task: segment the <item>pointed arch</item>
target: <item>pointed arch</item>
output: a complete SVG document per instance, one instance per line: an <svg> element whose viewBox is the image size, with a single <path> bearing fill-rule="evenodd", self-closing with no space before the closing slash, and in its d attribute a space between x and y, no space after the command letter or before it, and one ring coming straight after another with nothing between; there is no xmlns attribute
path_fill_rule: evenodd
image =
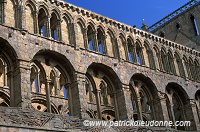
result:
<svg viewBox="0 0 200 132"><path fill-rule="evenodd" d="M48 35L47 30L48 18L49 14L47 8L44 6L40 6L38 12L38 17L37 15L38 19L38 33L42 36L47 37Z"/></svg>
<svg viewBox="0 0 200 132"><path fill-rule="evenodd" d="M99 119L102 119L104 113L101 112L108 108L113 110L115 111L113 119L118 120L125 117L122 116L125 116L124 109L126 107L122 106L122 103L124 103L124 96L121 91L120 93L119 90L122 88L121 83L121 82L115 72L109 67L105 65L97 63L93 63L88 67L86 75L87 75L87 77L92 81L90 81L93 87L93 90L95 94L96 101L97 102L91 105L87 104L90 106L93 106L89 108L93 108L93 111L96 111L97 114ZM119 108L120 105L120 110Z"/></svg>
<svg viewBox="0 0 200 132"><path fill-rule="evenodd" d="M194 63L194 67L196 72L194 73L195 75L194 76L196 81L200 81L200 64L197 58L195 58Z"/></svg>
<svg viewBox="0 0 200 132"><path fill-rule="evenodd" d="M182 60L179 53L177 52L176 51L174 55L176 63L178 67L177 66L178 70L177 68L178 71L177 71L181 77L185 78L185 72Z"/></svg>
<svg viewBox="0 0 200 132"><path fill-rule="evenodd" d="M61 29L62 31L61 30L62 37L62 41L66 43L66 44L70 44L71 45L73 30L74 30L73 28L72 21L73 23L73 19L71 15L72 14L70 14L66 11L64 11L64 13L62 15Z"/></svg>
<svg viewBox="0 0 200 132"><path fill-rule="evenodd" d="M97 40L98 52L101 54L107 54L107 49L105 39L105 28L100 25L97 27Z"/></svg>
<svg viewBox="0 0 200 132"><path fill-rule="evenodd" d="M5 24L11 27L17 27L16 17L17 15L15 6L16 8L17 4L15 0L7 0L5 6L5 13L4 11L5 15L5 19L3 20L5 20Z"/></svg>
<svg viewBox="0 0 200 132"><path fill-rule="evenodd" d="M143 52L143 47L141 41L138 39L137 38L135 45L136 61L137 59L136 63L140 65L145 65L144 57Z"/></svg>
<svg viewBox="0 0 200 132"><path fill-rule="evenodd" d="M191 56L190 56L188 60L189 66L189 76L190 74L189 79L194 80L195 80L195 74L196 72L194 62Z"/></svg>
<svg viewBox="0 0 200 132"><path fill-rule="evenodd" d="M167 58L168 66L168 73L170 73L176 75L176 71L175 67L173 54L171 50L168 50Z"/></svg>
<svg viewBox="0 0 200 132"><path fill-rule="evenodd" d="M162 70L166 72L168 72L168 62L166 50L163 46L161 49L161 56L162 66Z"/></svg>
<svg viewBox="0 0 200 132"><path fill-rule="evenodd" d="M120 33L119 36L119 45L121 58L125 60L129 60L128 53L127 45L125 35L122 33Z"/></svg>
<svg viewBox="0 0 200 132"><path fill-rule="evenodd" d="M133 107L136 107L133 113L133 116L134 120L162 120L163 117L156 115L156 113L162 113L162 110L160 109L161 105L159 102L156 106L152 103L151 102L155 99L159 98L157 89L155 85L151 79L147 77L142 74L134 74L130 80L129 82L130 90L132 93L133 98L132 96L131 98L133 105L134 103ZM137 99L140 98L140 100Z"/></svg>
<svg viewBox="0 0 200 132"><path fill-rule="evenodd" d="M148 59L149 67L152 69L156 69L156 66L153 52L150 47L150 45L148 41L146 40L144 43L144 49L147 56L148 57L143 57Z"/></svg>
<svg viewBox="0 0 200 132"><path fill-rule="evenodd" d="M195 121L191 106L189 99L190 101L190 99L187 93L182 86L176 83L172 82L170 83L168 83L166 87L166 92L169 98L169 102L171 105L172 106L168 105L168 108L170 115L174 115L170 117L173 119L169 119L175 122L176 121L186 121L190 120L191 121ZM177 126L177 129L180 130L191 131L195 129L196 127L194 122L190 124L193 126L187 127L181 126Z"/></svg>
<svg viewBox="0 0 200 132"><path fill-rule="evenodd" d="M93 23L89 22L87 25L87 41L88 47L90 51L96 51L97 49L95 39L95 32L96 34L95 25L94 27Z"/></svg>
<svg viewBox="0 0 200 132"><path fill-rule="evenodd" d="M31 33L36 33L36 29L35 31L36 25L35 20L34 20L36 16L37 15L33 13L36 12L36 8L35 3L32 2L32 0L27 0L25 4L26 5L25 10L25 19L26 25L25 23L27 31Z"/></svg>
<svg viewBox="0 0 200 132"><path fill-rule="evenodd" d="M136 54L135 51L134 47L134 43L133 39L129 36L128 35L127 40L128 53L129 61L135 63L136 63L137 59L136 61L135 54Z"/></svg>
<svg viewBox="0 0 200 132"><path fill-rule="evenodd" d="M107 31L106 43L108 51L108 54L111 54L109 55L115 58L119 57L118 56L117 47L117 43L116 38L114 34L114 31L110 28L108 28Z"/></svg>

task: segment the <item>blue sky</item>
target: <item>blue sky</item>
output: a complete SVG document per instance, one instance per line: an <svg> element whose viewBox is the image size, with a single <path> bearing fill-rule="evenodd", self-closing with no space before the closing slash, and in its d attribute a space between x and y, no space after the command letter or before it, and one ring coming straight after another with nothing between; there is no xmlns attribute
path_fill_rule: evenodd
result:
<svg viewBox="0 0 200 132"><path fill-rule="evenodd" d="M111 18L130 25L136 25L139 29L141 26L142 19L145 19L145 23L150 26L151 25L158 21L173 11L177 9L189 1L190 0L65 0L68 2L87 9L98 13Z"/></svg>

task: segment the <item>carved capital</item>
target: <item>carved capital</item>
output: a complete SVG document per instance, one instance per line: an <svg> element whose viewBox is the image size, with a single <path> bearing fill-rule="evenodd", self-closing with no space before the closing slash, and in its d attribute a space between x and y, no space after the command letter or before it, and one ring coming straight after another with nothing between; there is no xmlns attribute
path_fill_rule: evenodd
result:
<svg viewBox="0 0 200 132"><path fill-rule="evenodd" d="M196 101L194 99L190 99L189 102L191 106L192 107L196 107Z"/></svg>
<svg viewBox="0 0 200 132"><path fill-rule="evenodd" d="M161 99L166 99L166 93L164 93L160 91L158 91L158 98Z"/></svg>

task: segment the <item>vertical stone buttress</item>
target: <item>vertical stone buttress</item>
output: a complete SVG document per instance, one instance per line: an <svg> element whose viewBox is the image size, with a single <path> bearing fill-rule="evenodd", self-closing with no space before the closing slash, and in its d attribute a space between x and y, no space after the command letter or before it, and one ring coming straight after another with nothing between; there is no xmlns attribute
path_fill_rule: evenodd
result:
<svg viewBox="0 0 200 132"><path fill-rule="evenodd" d="M16 68L16 70L15 68L12 74L11 72L11 75L13 79L11 86L11 106L18 107L27 108L31 108L31 99L30 78L30 72L31 74L30 66L30 62L22 60L18 60L18 64Z"/></svg>
<svg viewBox="0 0 200 132"><path fill-rule="evenodd" d="M127 113L127 118L130 120L132 118L133 114L133 110L131 96L129 85L122 84L124 85L122 85L124 94L125 101L125 105Z"/></svg>
<svg viewBox="0 0 200 132"><path fill-rule="evenodd" d="M87 109L87 100L85 86L85 75L82 73L76 72L75 75L75 81L71 83L72 89L72 93L71 91L73 102L70 103L72 103L71 106L73 110L73 114L71 115L76 116L78 116L82 118L87 117L86 111Z"/></svg>

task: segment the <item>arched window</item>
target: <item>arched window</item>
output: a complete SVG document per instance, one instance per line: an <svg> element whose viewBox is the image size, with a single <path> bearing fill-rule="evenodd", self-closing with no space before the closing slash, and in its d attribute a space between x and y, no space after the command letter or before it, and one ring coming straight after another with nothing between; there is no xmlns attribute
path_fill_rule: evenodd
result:
<svg viewBox="0 0 200 132"><path fill-rule="evenodd" d="M190 18L191 20L194 31L195 35L198 36L199 36L199 31L197 23L195 18L192 14Z"/></svg>
<svg viewBox="0 0 200 132"><path fill-rule="evenodd" d="M89 50L94 51L95 51L95 46L94 39L94 35L95 35L93 30L91 26L89 25L87 28L87 36L89 48Z"/></svg>
<svg viewBox="0 0 200 132"><path fill-rule="evenodd" d="M162 66L163 67L162 70L166 72L168 72L168 62L166 53L162 48L161 52L161 56Z"/></svg>
<svg viewBox="0 0 200 132"><path fill-rule="evenodd" d="M142 65L144 65L144 60L142 48L138 42L136 42L136 47L135 51L136 49L136 54L137 64Z"/></svg>
<svg viewBox="0 0 200 132"><path fill-rule="evenodd" d="M90 79L86 76L86 81L85 85L86 91L86 95L88 99L89 102L92 103L96 104L96 102L95 97L96 99L94 88L92 84Z"/></svg>
<svg viewBox="0 0 200 132"><path fill-rule="evenodd" d="M195 76L196 72L194 63L191 57L189 60L189 64L190 78L188 79L192 79L195 80Z"/></svg>
<svg viewBox="0 0 200 132"><path fill-rule="evenodd" d="M60 80L60 96L66 98L64 99L68 99L68 90L67 86L66 81L63 75L61 73L60 77L59 82Z"/></svg>
<svg viewBox="0 0 200 132"><path fill-rule="evenodd" d="M176 25L176 29L179 30L181 29L181 26L178 22Z"/></svg>
<svg viewBox="0 0 200 132"><path fill-rule="evenodd" d="M46 90L45 86L46 88L46 83L45 76L43 72L43 70L41 70L41 68L37 65L35 64L38 64L33 62L31 65L31 72L30 76L31 86L31 90L33 93L42 94L46 94Z"/></svg>
<svg viewBox="0 0 200 132"><path fill-rule="evenodd" d="M168 101L168 112L170 116L171 119L170 120L174 122L180 121L184 121L193 120L194 123L193 124L192 122L190 127L182 126L175 126L174 128L178 129L176 130L194 131L195 131L196 127L195 124L195 120L193 116L192 117L190 116L193 112L193 108L194 108L190 101L188 94L183 87L179 85L176 83L169 83L166 87L167 96L169 100Z"/></svg>
<svg viewBox="0 0 200 132"><path fill-rule="evenodd" d="M127 46L126 41L124 37L120 36L119 38L120 44L120 50L122 57L122 59L127 60L128 60L128 56L127 58L128 55L127 50Z"/></svg>
<svg viewBox="0 0 200 132"><path fill-rule="evenodd" d="M5 9L5 21L6 25L13 27L17 27L16 16L17 15L15 11L15 4L13 0L7 0L5 4L6 4ZM3 0L2 1L3 3Z"/></svg>
<svg viewBox="0 0 200 132"><path fill-rule="evenodd" d="M51 37L55 40L61 40L60 27L60 20L59 20L57 15L53 12L51 15L50 22Z"/></svg>
<svg viewBox="0 0 200 132"><path fill-rule="evenodd" d="M26 21L26 27L27 31L29 31L31 33L35 33L35 31L34 27L35 29L34 24L35 24L34 21L34 16L33 12L34 10L30 4L29 4L27 5L26 6L25 14L26 16L25 15Z"/></svg>
<svg viewBox="0 0 200 132"><path fill-rule="evenodd" d="M39 34L42 36L47 37L47 18L48 20L47 15L44 9L42 7L39 11L38 16L38 22Z"/></svg>
<svg viewBox="0 0 200 132"><path fill-rule="evenodd" d="M114 106L113 98L111 89L107 83L103 80L101 80L101 82L99 86L99 87L101 91L101 104L107 106Z"/></svg>
<svg viewBox="0 0 200 132"><path fill-rule="evenodd" d="M87 49L87 47L85 43L84 33L84 29L82 24L80 23L82 22L78 22L77 25L77 29L78 33L77 40L80 45L80 48Z"/></svg>
<svg viewBox="0 0 200 132"><path fill-rule="evenodd" d="M155 59L155 64L156 62L158 67L162 72L163 70L162 62L161 55L161 54L157 47L154 46L153 49L153 53L154 51L156 56Z"/></svg>
<svg viewBox="0 0 200 132"><path fill-rule="evenodd" d="M127 41L128 51L128 55L130 63L131 62L135 62L135 56L134 47L132 42L129 38Z"/></svg>
<svg viewBox="0 0 200 132"><path fill-rule="evenodd" d="M159 35L160 37L165 38L165 34L162 30Z"/></svg>
<svg viewBox="0 0 200 132"><path fill-rule="evenodd" d="M146 54L148 58L149 66L151 69L156 69L156 67L153 53L149 46L147 46L149 45L145 43L145 48Z"/></svg>
<svg viewBox="0 0 200 132"><path fill-rule="evenodd" d="M176 69L175 68L173 56L171 52L168 52L168 56L167 54L168 62L167 60L168 64L168 72L174 74L175 76L176 72Z"/></svg>
<svg viewBox="0 0 200 132"><path fill-rule="evenodd" d="M183 58L184 64L185 65L188 77L190 80L192 78L191 75L190 67L188 59L184 56Z"/></svg>
<svg viewBox="0 0 200 132"><path fill-rule="evenodd" d="M182 60L180 58L178 54L175 54L175 57L178 68L179 72L179 75L184 78L185 78L185 73Z"/></svg>
<svg viewBox="0 0 200 132"><path fill-rule="evenodd" d="M100 54L106 54L105 41L105 36L103 32L99 27L97 30L97 38L98 50Z"/></svg>
<svg viewBox="0 0 200 132"><path fill-rule="evenodd" d="M31 71L31 80L30 78L31 82L31 86L32 92L36 93L40 93L39 80L38 75L39 77L39 73L38 70L36 66L32 66Z"/></svg>
<svg viewBox="0 0 200 132"><path fill-rule="evenodd" d="M56 73L52 70L50 74L51 83L50 81L49 85L50 91L50 95L55 96L56 94L56 89L57 89L56 85L57 87L56 82Z"/></svg>
<svg viewBox="0 0 200 132"><path fill-rule="evenodd" d="M116 44L114 35L112 31L113 30L109 30L107 31L106 42L107 49L108 51L107 50L108 54L109 55L116 58L117 56L118 58L118 54Z"/></svg>
<svg viewBox="0 0 200 132"><path fill-rule="evenodd" d="M63 22L62 20L61 26L62 32L61 30L62 34L62 39L66 44L70 44L70 32L69 25L69 21L67 17L63 17Z"/></svg>
<svg viewBox="0 0 200 132"><path fill-rule="evenodd" d="M153 113L154 111L155 113L155 109L152 109L159 106L154 106L152 102L153 98L156 98L157 95L154 92L155 89L152 89L155 87L151 84L150 79L148 83L142 80L138 80L135 78L141 77L139 78L143 77L139 75L135 75L134 77L133 75L131 82L129 84L130 89L131 93L131 98L133 110L133 116L134 120L142 120L146 121L147 120L151 120L156 118Z"/></svg>

